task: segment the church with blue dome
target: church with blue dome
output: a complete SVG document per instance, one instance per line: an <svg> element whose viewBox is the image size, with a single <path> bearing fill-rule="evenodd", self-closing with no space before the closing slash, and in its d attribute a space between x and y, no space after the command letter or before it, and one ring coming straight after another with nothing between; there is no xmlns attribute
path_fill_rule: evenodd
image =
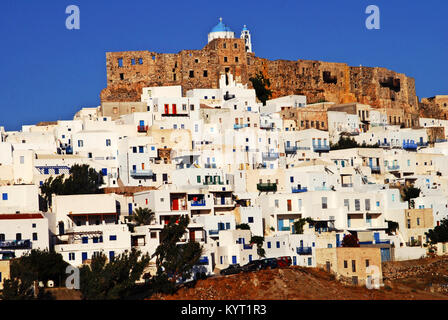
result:
<svg viewBox="0 0 448 320"><path fill-rule="evenodd" d="M235 37L235 33L227 26L223 23L222 18L219 18L219 21L217 25L212 28L212 29L208 35L208 43L215 39L221 38L234 39ZM242 30L240 38L245 39L246 49L247 52L252 52L252 48L250 31L248 30L246 25L245 24Z"/></svg>

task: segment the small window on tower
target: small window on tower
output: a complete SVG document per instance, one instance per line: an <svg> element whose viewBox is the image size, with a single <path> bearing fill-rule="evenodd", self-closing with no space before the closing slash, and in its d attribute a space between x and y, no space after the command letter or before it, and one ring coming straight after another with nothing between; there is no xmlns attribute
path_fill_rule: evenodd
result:
<svg viewBox="0 0 448 320"><path fill-rule="evenodd" d="M120 80L124 80L124 73L120 73Z"/></svg>
<svg viewBox="0 0 448 320"><path fill-rule="evenodd" d="M189 76L190 78L194 78L194 71L192 70L189 71Z"/></svg>
<svg viewBox="0 0 448 320"><path fill-rule="evenodd" d="M238 63L238 57L235 57L235 62Z"/></svg>
<svg viewBox="0 0 448 320"><path fill-rule="evenodd" d="M224 57L224 62L228 62L228 61L227 57Z"/></svg>
<svg viewBox="0 0 448 320"><path fill-rule="evenodd" d="M235 50L237 47L238 49L238 44L236 42L234 45Z"/></svg>
<svg viewBox="0 0 448 320"><path fill-rule="evenodd" d="M209 71L205 70L203 72L203 77L208 77L208 72Z"/></svg>

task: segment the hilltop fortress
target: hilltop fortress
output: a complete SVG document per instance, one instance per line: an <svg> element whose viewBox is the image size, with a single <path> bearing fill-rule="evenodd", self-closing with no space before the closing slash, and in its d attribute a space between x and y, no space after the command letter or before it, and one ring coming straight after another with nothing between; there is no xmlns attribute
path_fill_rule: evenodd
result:
<svg viewBox="0 0 448 320"><path fill-rule="evenodd" d="M336 63L308 60L289 61L285 60L270 60L258 57L253 53L249 30L244 26L240 39L236 38L231 30L220 21L208 35L208 43L202 50L183 50L176 54L160 53L145 51L108 52L106 56L107 60L107 87L101 93L101 102L125 102L140 101L142 87L180 85L185 92L194 88L218 88L220 75L232 73L236 81L251 86L250 78L261 72L271 83L273 98L291 94L306 95L308 103L327 101L338 103L358 102L385 110L389 117L397 114L405 122L412 123L411 119L418 117L419 111L419 103L416 94L414 78L384 68L374 67L351 67L344 63Z"/></svg>

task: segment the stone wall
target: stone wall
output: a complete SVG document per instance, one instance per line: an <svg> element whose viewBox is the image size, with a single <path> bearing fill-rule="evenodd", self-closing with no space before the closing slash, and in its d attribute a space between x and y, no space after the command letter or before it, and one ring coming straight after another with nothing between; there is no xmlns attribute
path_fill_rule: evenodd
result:
<svg viewBox="0 0 448 320"><path fill-rule="evenodd" d="M401 109L408 113L418 113L418 100L416 95L414 79L384 68L351 67L346 64L307 60L290 61L286 60L270 60L257 57L252 53L245 53L244 39L215 39L200 50L184 50L176 54L163 54L147 51L110 52L106 53L107 65L107 88L101 92L101 101L140 101L141 89L148 86L182 85L184 92L194 88L217 88L220 75L230 72L235 76L235 80L251 86L249 78L261 72L270 79L273 98L293 94L306 95L308 103L327 101L338 103L358 102L371 105L376 108ZM118 66L121 60L122 66Z"/></svg>

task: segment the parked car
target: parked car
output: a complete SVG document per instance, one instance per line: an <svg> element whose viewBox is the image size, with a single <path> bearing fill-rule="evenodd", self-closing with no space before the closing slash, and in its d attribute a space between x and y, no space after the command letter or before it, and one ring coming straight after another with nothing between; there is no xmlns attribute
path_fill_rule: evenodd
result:
<svg viewBox="0 0 448 320"><path fill-rule="evenodd" d="M226 268L220 271L221 276L222 275L226 275L237 274L242 272L242 269L240 265L238 264L231 264Z"/></svg>
<svg viewBox="0 0 448 320"><path fill-rule="evenodd" d="M270 268L268 269L273 269L278 267L278 263L276 258L265 258L267 259L262 259L261 262L263 267L261 268L265 269Z"/></svg>
<svg viewBox="0 0 448 320"><path fill-rule="evenodd" d="M290 256L282 256L284 257L279 257L277 258L277 262L279 267L287 267L291 265L292 264L292 260Z"/></svg>
<svg viewBox="0 0 448 320"><path fill-rule="evenodd" d="M263 266L261 260L254 260L250 262L243 266L242 267L243 272L257 271L262 269Z"/></svg>

